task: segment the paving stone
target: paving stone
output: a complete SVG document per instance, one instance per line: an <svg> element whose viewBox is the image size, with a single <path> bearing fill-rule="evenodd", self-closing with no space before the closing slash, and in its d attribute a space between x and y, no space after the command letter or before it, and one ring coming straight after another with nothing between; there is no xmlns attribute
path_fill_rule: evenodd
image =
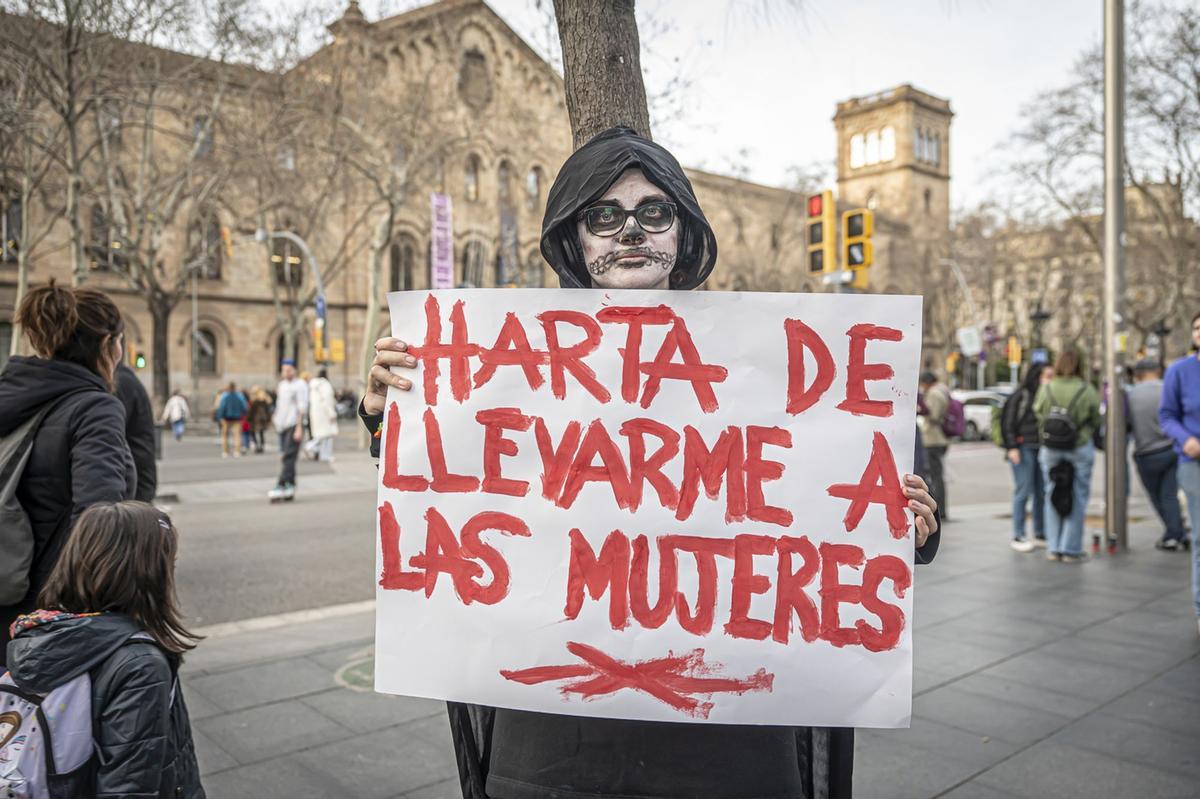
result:
<svg viewBox="0 0 1200 799"><path fill-rule="evenodd" d="M352 797L342 786L325 774L308 769L304 763L285 758L279 758L261 763L237 768L204 778L203 783L207 795L216 799L264 799L271 797L294 799L317 797L342 799Z"/></svg>
<svg viewBox="0 0 1200 799"><path fill-rule="evenodd" d="M365 733L437 715L446 716L445 702L423 699L349 690L345 688L336 688L325 692L304 697L300 701L356 733Z"/></svg>
<svg viewBox="0 0 1200 799"><path fill-rule="evenodd" d="M939 799L1019 799L1015 795L977 782L972 780L946 793L940 795Z"/></svg>
<svg viewBox="0 0 1200 799"><path fill-rule="evenodd" d="M403 799L461 799L462 790L460 781L456 778L418 789L403 795Z"/></svg>
<svg viewBox="0 0 1200 799"><path fill-rule="evenodd" d="M1008 660L981 672L1045 688L1083 698L1108 701L1146 681L1150 677L1143 671L1133 671L1121 667L1079 659L1067 659L1035 651Z"/></svg>
<svg viewBox="0 0 1200 799"><path fill-rule="evenodd" d="M979 770L975 765L949 757L938 757L938 768L921 768L916 765L929 761L931 753L924 749L885 736L882 731L862 731L856 735L856 745L853 781L855 799L925 799L939 794L954 785L966 779Z"/></svg>
<svg viewBox="0 0 1200 799"><path fill-rule="evenodd" d="M1200 656L1188 660L1160 675L1144 686L1146 689L1191 699L1196 699L1200 682Z"/></svg>
<svg viewBox="0 0 1200 799"><path fill-rule="evenodd" d="M966 677L955 682L954 687L969 693L995 698L1010 703L1038 710L1042 710L1071 718L1077 718L1095 710L1103 704L1103 700L1082 698L1043 688L1034 683L1006 679L990 673L981 673Z"/></svg>
<svg viewBox="0 0 1200 799"><path fill-rule="evenodd" d="M180 681L189 716L194 721L221 713L222 709L202 694L193 686L191 677L183 676Z"/></svg>
<svg viewBox="0 0 1200 799"><path fill-rule="evenodd" d="M227 711L237 710L322 691L335 685L332 673L302 656L239 668L217 674L211 674L193 679L192 686L218 706Z"/></svg>
<svg viewBox="0 0 1200 799"><path fill-rule="evenodd" d="M1168 730L1190 737L1194 746L1200 739L1200 684L1195 684L1191 698L1160 692L1148 687L1139 688L1105 707L1103 712L1121 718L1141 722L1163 730Z"/></svg>
<svg viewBox="0 0 1200 799"><path fill-rule="evenodd" d="M239 765L236 759L219 747L212 739L199 729L193 728L192 734L201 775L206 775L235 767Z"/></svg>
<svg viewBox="0 0 1200 799"><path fill-rule="evenodd" d="M1081 631L1079 636L1107 640L1123 644L1134 643L1139 649L1148 647L1183 653L1200 654L1200 638L1197 634L1196 621L1178 608L1172 612L1148 610L1143 606L1137 610L1125 613Z"/></svg>
<svg viewBox="0 0 1200 799"><path fill-rule="evenodd" d="M1162 728L1127 720L1101 712L1079 720L1056 734L1052 740L1114 757L1133 761L1168 772L1200 778L1200 748L1197 744L1197 735L1200 731L1200 720L1195 721L1191 735L1164 735Z"/></svg>
<svg viewBox="0 0 1200 799"><path fill-rule="evenodd" d="M309 654L307 658L334 673L348 663L372 656L374 652L373 638L363 641L359 641L349 645Z"/></svg>
<svg viewBox="0 0 1200 799"><path fill-rule="evenodd" d="M1043 645L1038 652L1073 661L1098 662L1152 675L1163 671L1179 663L1189 655L1200 652L1200 647L1188 642L1181 642L1175 651L1143 646L1135 647L1127 644L1086 637L1082 632Z"/></svg>
<svg viewBox="0 0 1200 799"><path fill-rule="evenodd" d="M224 670L278 659L311 651L314 647L311 640L294 635L292 630L270 630L236 635L204 642L189 654L183 670L184 674L203 675L215 669Z"/></svg>
<svg viewBox="0 0 1200 799"><path fill-rule="evenodd" d="M1046 742L1038 746L1029 748L991 769L975 780L981 784L1011 792L1028 799L1131 799L1196 799L1196 783L1193 778L1163 773L1155 769L1059 743Z"/></svg>
<svg viewBox="0 0 1200 799"><path fill-rule="evenodd" d="M339 724L297 700L289 700L222 715L196 722L195 726L207 735L222 749L242 764L249 764L349 737L351 732Z"/></svg>
<svg viewBox="0 0 1200 799"><path fill-rule="evenodd" d="M990 609L983 612L973 613L932 626L923 631L925 635L980 644L988 646L994 645L1007 646L1015 653L1061 637L1067 632L1063 626L1046 624L1036 620L999 617Z"/></svg>
<svg viewBox="0 0 1200 799"><path fill-rule="evenodd" d="M914 702L914 715L982 736L986 736L1023 746L1045 737L1071 723L1072 718L1011 703L1000 699L972 694L953 685L947 685L916 698Z"/></svg>
<svg viewBox="0 0 1200 799"><path fill-rule="evenodd" d="M930 636L914 641L914 662L917 669L928 667L943 672L959 675L969 674L1011 657L1014 652L1000 645L986 646L968 642Z"/></svg>
<svg viewBox="0 0 1200 799"><path fill-rule="evenodd" d="M923 667L914 669L913 682L913 695L918 695L955 681L961 676Z"/></svg>
<svg viewBox="0 0 1200 799"><path fill-rule="evenodd" d="M433 743L412 731L410 724L400 726L311 749L294 756L308 769L321 774L326 781L340 786L340 791L328 795L372 799L395 796L456 777L457 770L453 748Z"/></svg>

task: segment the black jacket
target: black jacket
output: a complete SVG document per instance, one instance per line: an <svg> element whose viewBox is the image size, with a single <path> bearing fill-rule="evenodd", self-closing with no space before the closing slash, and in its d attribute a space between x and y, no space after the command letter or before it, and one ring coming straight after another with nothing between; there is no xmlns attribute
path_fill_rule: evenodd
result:
<svg viewBox="0 0 1200 799"><path fill-rule="evenodd" d="M21 631L8 646L8 658L13 680L21 689L44 694L84 673L91 674L93 733L96 737L96 799L116 799L120 797L180 797L184 799L204 799L185 700L177 682L175 659L148 640L130 640L140 630L132 620L121 614L107 613L88 616L65 615Z"/></svg>
<svg viewBox="0 0 1200 799"><path fill-rule="evenodd" d="M135 499L145 502L152 502L156 492L157 475L155 453L156 424L148 393L132 368L123 363L118 366L116 377L116 395L125 408L125 436L136 467L137 477Z"/></svg>
<svg viewBox="0 0 1200 799"><path fill-rule="evenodd" d="M1000 424L1004 449L1016 449L1023 445L1040 446L1038 420L1033 411L1034 397L1023 386L1009 396L1002 407Z"/></svg>
<svg viewBox="0 0 1200 799"><path fill-rule="evenodd" d="M136 469L125 438L125 409L99 376L79 365L63 361L13 356L0 376L0 435L8 434L49 402L57 403L42 423L18 489L18 499L31 520L35 543L29 593L17 606L0 607L0 647L8 641L8 627L17 615L33 609L37 593L47 578L76 519L92 503L133 499L136 483Z"/></svg>

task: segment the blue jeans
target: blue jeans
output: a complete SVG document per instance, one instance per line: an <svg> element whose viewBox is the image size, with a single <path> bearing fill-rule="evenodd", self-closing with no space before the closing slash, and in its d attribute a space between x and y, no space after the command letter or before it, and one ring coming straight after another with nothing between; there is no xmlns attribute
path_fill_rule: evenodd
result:
<svg viewBox="0 0 1200 799"><path fill-rule="evenodd" d="M1044 509L1048 552L1056 554L1081 555L1086 509L1090 492L1090 483L1095 451L1094 445L1090 441L1071 451L1056 450L1045 447L1040 447L1039 458L1042 469L1045 488ZM1072 513L1064 520L1053 507L1051 500L1053 486L1049 473L1053 467L1064 461L1070 461L1074 467L1074 478L1072 487L1073 499Z"/></svg>
<svg viewBox="0 0 1200 799"><path fill-rule="evenodd" d="M183 419L172 422L172 428L174 439L179 442L184 432L186 423Z"/></svg>
<svg viewBox="0 0 1200 799"><path fill-rule="evenodd" d="M1150 499L1166 528L1163 539L1182 541L1184 536L1182 513L1178 498L1177 470L1179 459L1173 448L1169 448L1144 455L1136 455L1134 461L1141 481Z"/></svg>
<svg viewBox="0 0 1200 799"><path fill-rule="evenodd" d="M1014 540L1021 540L1025 535L1026 502L1030 502L1033 516L1033 528L1035 537L1041 539L1045 537L1045 515L1043 474L1038 461L1039 445L1020 445L1020 463L1015 465L1010 462L1014 485L1012 508L1012 536Z"/></svg>
<svg viewBox="0 0 1200 799"><path fill-rule="evenodd" d="M1193 460L1186 460L1179 463L1177 470L1178 483L1183 489L1187 498L1188 513L1191 525L1192 547L1192 581L1194 601L1198 616L1200 616L1200 462Z"/></svg>

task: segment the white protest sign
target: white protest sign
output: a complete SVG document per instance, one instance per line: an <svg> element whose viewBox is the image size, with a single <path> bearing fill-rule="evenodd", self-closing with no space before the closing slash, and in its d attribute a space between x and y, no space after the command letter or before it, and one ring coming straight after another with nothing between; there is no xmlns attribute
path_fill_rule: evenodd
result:
<svg viewBox="0 0 1200 799"><path fill-rule="evenodd" d="M389 390L381 448L378 495L376 689L385 692L556 713L668 721L873 727L907 726L911 713L913 527L899 481L913 461L921 299L902 296L536 289L396 292L388 295L393 334L411 344L413 391Z"/></svg>

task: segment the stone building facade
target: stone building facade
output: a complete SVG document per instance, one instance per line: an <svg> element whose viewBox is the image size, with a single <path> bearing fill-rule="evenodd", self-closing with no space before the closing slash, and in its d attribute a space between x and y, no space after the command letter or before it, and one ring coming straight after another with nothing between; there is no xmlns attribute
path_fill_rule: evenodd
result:
<svg viewBox="0 0 1200 799"><path fill-rule="evenodd" d="M555 277L539 256L538 243L546 192L572 147L562 79L481 0L444 0L394 17L368 23L354 1L329 28L333 40L282 77L243 69L237 104L244 119L267 118L262 128L214 129L217 148L238 137L240 147L258 147L254 160L261 166L234 177L223 200L198 214L193 209L164 240L163 261L183 259L198 237L210 247L210 263L196 272L195 293L183 297L165 324L170 383L200 397L201 408L224 383L272 385L277 361L286 352L285 319L299 319L295 350L302 369L314 369L312 264L290 243L256 241L256 229L301 229L325 280L326 337L342 357L327 365L335 385L360 391L364 345L386 330L386 311L371 317L370 292L426 288L430 281L430 192L446 193L453 202L455 282L480 287L555 285ZM949 103L907 85L838 105L836 117L839 206L869 206L877 213L876 259L870 290L918 294L945 247L949 224ZM696 170L688 172L719 240L719 265L708 287L720 290L821 291L829 288L806 270L804 194ZM285 112L265 111L302 87L313 87L313 99L334 85L350 110L340 123L373 131L375 145L404 176L401 201L396 201L376 280L372 281L372 239L380 231L377 199L362 176L365 153L343 153L346 173L329 193L315 200L316 177L330 156L294 148L280 132L294 126ZM91 214L90 253L96 264L88 282L111 292L127 316L129 350L152 359L152 323L144 300L104 261L114 254L102 217ZM70 269L61 254L67 226L59 223L30 269L32 283L70 279ZM0 339L11 333L15 277L10 263L0 264ZM302 227L297 220L319 206L322 212ZM405 124L388 127L389 114Z"/></svg>

